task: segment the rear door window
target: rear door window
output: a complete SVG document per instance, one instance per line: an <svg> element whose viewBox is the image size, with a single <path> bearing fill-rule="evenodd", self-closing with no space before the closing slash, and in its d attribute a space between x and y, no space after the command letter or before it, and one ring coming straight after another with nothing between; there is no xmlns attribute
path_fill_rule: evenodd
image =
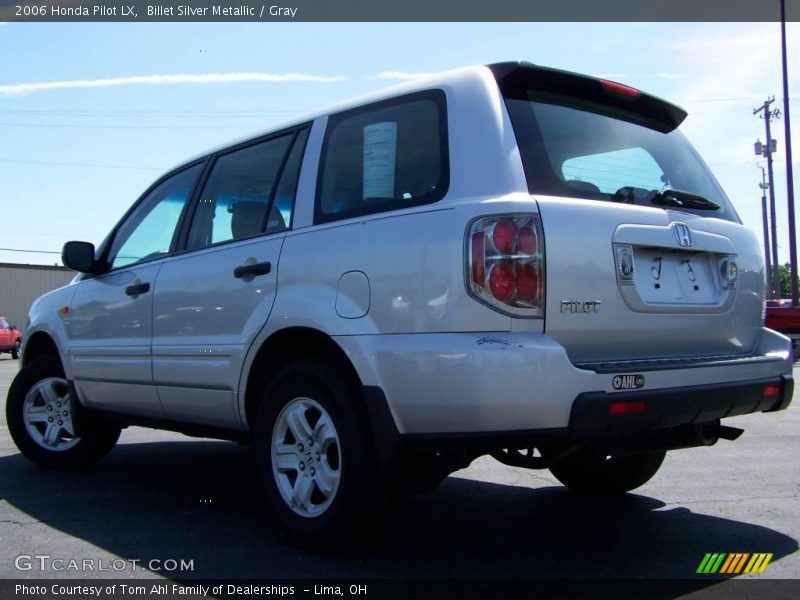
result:
<svg viewBox="0 0 800 600"><path fill-rule="evenodd" d="M294 131L222 155L216 161L200 196L188 236L187 249L197 249L233 240L241 239L264 233L272 233L286 230L290 224L298 173L307 134L307 129L299 132Z"/></svg>
<svg viewBox="0 0 800 600"><path fill-rule="evenodd" d="M441 90L430 90L384 101L332 116L329 120L323 148L315 211L315 222L319 223L435 202L445 195L449 181L445 97Z"/></svg>

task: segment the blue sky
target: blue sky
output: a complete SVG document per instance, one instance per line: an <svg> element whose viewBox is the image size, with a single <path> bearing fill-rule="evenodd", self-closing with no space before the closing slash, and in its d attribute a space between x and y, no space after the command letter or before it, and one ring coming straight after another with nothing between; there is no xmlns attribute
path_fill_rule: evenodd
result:
<svg viewBox="0 0 800 600"><path fill-rule="evenodd" d="M614 79L681 104L691 114L682 128L713 169L746 224L761 235L759 175L752 142L764 136L764 124L751 111L770 94L782 110L779 25L775 23L745 24L608 24L576 23L452 24L244 23L240 24L140 23L49 24L9 23L0 28L0 247L59 252L65 240L82 239L98 243L139 194L166 169L211 147L253 133L296 115L390 84L409 75L469 65L519 59ZM800 23L788 25L796 191L800 188ZM773 135L778 141L775 169L781 259L787 259L783 120L775 122ZM0 251L0 262L51 264L61 261L58 254Z"/></svg>

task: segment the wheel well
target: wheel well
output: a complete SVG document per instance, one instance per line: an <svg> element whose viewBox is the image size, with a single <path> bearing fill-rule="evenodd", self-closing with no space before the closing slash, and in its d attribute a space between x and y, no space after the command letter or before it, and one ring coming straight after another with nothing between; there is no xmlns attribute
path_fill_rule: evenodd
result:
<svg viewBox="0 0 800 600"><path fill-rule="evenodd" d="M24 353L22 357L22 364L26 364L40 357L51 355L60 358L60 356L55 343L50 336L42 332L36 332L27 340Z"/></svg>
<svg viewBox="0 0 800 600"><path fill-rule="evenodd" d="M361 381L355 369L344 351L326 334L314 329L297 327L280 330L270 336L262 345L252 363L248 376L245 397L245 409L247 422L251 429L254 425L259 403L266 389L276 374L285 366L301 358L323 358L331 361L361 388Z"/></svg>

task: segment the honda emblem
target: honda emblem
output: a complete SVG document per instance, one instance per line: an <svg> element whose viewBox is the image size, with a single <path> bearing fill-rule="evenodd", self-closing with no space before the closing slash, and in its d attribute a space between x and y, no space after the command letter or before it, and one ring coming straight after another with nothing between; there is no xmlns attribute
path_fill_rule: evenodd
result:
<svg viewBox="0 0 800 600"><path fill-rule="evenodd" d="M679 246L686 248L690 248L693 244L690 227L683 223L678 222L673 224L674 232Z"/></svg>

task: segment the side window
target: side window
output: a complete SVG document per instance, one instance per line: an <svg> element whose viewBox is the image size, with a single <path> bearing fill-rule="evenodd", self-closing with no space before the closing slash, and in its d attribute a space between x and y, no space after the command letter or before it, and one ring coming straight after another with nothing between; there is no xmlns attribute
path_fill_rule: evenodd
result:
<svg viewBox="0 0 800 600"><path fill-rule="evenodd" d="M182 171L165 180L149 193L119 228L109 250L108 261L111 268L117 268L164 256L169 252L172 240L182 212L203 166L198 164Z"/></svg>
<svg viewBox="0 0 800 600"><path fill-rule="evenodd" d="M0 330L5 330L10 329L10 327L8 323L4 319L0 319Z"/></svg>
<svg viewBox="0 0 800 600"><path fill-rule="evenodd" d="M331 117L326 135L315 209L315 222L324 222L434 202L443 197L449 183L445 99L443 91L431 90L381 102Z"/></svg>
<svg viewBox="0 0 800 600"><path fill-rule="evenodd" d="M612 194L624 186L640 187L646 190L661 189L664 185L663 172L650 153L639 147L570 158L562 163L562 172L565 183L571 187L586 191L599 191L603 193Z"/></svg>
<svg viewBox="0 0 800 600"><path fill-rule="evenodd" d="M302 157L302 148L298 143L306 134L305 130L296 136L294 132L223 155L216 160L202 193L192 223L187 243L187 249L196 249L219 243L267 232L281 231L289 227L296 180L296 172ZM293 169L295 173L290 186L284 184Z"/></svg>

